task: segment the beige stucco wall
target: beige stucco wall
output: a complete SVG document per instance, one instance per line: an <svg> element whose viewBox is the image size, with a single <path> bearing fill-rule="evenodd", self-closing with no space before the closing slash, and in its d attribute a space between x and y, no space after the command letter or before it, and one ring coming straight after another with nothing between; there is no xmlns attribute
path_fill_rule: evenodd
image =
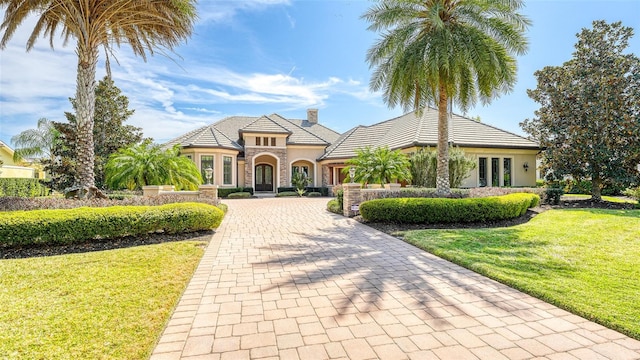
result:
<svg viewBox="0 0 640 360"><path fill-rule="evenodd" d="M461 148L467 156L472 157L476 162L476 169L472 170L467 178L463 182L462 187L479 187L479 176L478 159L481 157L486 157L488 162L487 177L488 184L491 184L491 158L499 158L499 183L501 187L503 183L503 158L511 158L512 166L512 187L527 187L536 185L536 158L539 150L517 149L479 148ZM334 167L334 185L337 178L335 174L337 167L342 166L336 164L346 161L347 159L322 160L321 164L328 165ZM401 150L405 153L409 154L418 150L417 146ZM529 166L527 171L524 170L523 165L526 162Z"/></svg>
<svg viewBox="0 0 640 360"><path fill-rule="evenodd" d="M266 147L271 147L271 138L274 137L276 138L276 147L281 147L283 148L287 146L286 141L288 134L276 134L254 133L242 133L242 137L245 142L245 147L252 147L256 146L256 137L261 137L261 143L260 147ZM268 138L269 144L265 146L264 141L264 137Z"/></svg>
<svg viewBox="0 0 640 360"><path fill-rule="evenodd" d="M0 178L34 178L36 174L36 170L33 168L9 165L3 165L0 169Z"/></svg>
<svg viewBox="0 0 640 360"><path fill-rule="evenodd" d="M195 163L198 170L202 171L201 166L201 157L205 155L212 156L214 157L214 162L212 183L222 188L227 187L238 187L238 172L237 159L238 151L229 149L211 148L189 148L181 150L181 155L190 156L192 160ZM223 165L224 156L230 156L232 167L231 184L223 184L224 176L223 169L224 163ZM203 179L203 183L206 183L206 179Z"/></svg>
<svg viewBox="0 0 640 360"><path fill-rule="evenodd" d="M288 162L287 167L287 171L289 175L289 179L291 179L292 173L292 166L304 165L309 166L309 175L313 182L310 186L322 186L321 171L321 167L316 161L316 159L323 155L325 147L323 146L314 146L290 145L287 149L287 158Z"/></svg>

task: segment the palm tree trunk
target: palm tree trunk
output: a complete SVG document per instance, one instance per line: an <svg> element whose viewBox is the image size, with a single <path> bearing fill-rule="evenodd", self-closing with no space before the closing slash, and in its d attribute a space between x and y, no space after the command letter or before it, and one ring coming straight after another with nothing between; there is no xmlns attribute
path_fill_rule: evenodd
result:
<svg viewBox="0 0 640 360"><path fill-rule="evenodd" d="M94 146L93 135L95 104L95 90L96 84L95 79L96 69L98 58L98 50L79 42L77 47L78 61L76 99L77 137L77 177L75 181L77 186L84 187L90 187L94 186Z"/></svg>
<svg viewBox="0 0 640 360"><path fill-rule="evenodd" d="M449 195L450 193L449 171L448 130L448 99L445 85L440 83L438 105L438 142L437 149L438 151L436 187L436 192L441 195Z"/></svg>

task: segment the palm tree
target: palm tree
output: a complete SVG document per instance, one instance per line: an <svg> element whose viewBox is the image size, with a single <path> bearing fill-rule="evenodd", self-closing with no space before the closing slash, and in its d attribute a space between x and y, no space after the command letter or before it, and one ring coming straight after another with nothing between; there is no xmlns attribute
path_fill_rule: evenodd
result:
<svg viewBox="0 0 640 360"><path fill-rule="evenodd" d="M348 165L353 165L356 171L354 175L354 179L349 180L359 182L365 185L375 183L382 185L398 180L403 181L407 181L411 179L410 164L408 157L399 150L392 151L387 147L378 147L374 149L370 147L364 147L366 148L356 149L356 157L355 157L344 162ZM348 173L350 167L344 167L343 172Z"/></svg>
<svg viewBox="0 0 640 360"><path fill-rule="evenodd" d="M516 61L513 54L525 54L529 43L523 34L530 23L527 18L517 12L522 6L522 0L382 0L367 11L362 17L370 23L369 30L382 32L382 37L368 51L367 60L374 71L369 85L373 91L382 90L385 103L392 108L398 105L417 111L419 116L425 107L435 103L438 108L438 138L437 191L442 194L450 194L448 167L448 120L453 102L464 111L479 99L485 104L501 93L511 90L516 80Z"/></svg>
<svg viewBox="0 0 640 360"><path fill-rule="evenodd" d="M48 35L52 47L56 31L60 30L66 44L72 38L77 40L76 51L78 58L77 70L76 99L78 146L78 172L77 185L84 187L94 186L94 160L93 127L96 82L95 78L99 47L103 46L107 52L111 52L113 44L119 47L122 43L129 43L134 54L146 60L147 53L153 55L155 51L171 50L191 35L193 23L196 18L195 0L173 0L169 1L141 0L82 1L72 0L0 0L0 6L6 10L0 29L3 33L0 42L0 49L4 49L16 30L29 15L34 14L38 15L38 20L27 42L27 51L31 50L39 37Z"/></svg>
<svg viewBox="0 0 640 360"><path fill-rule="evenodd" d="M195 190L202 181L200 173L193 162L186 157L180 155L180 149L179 144L168 150L148 142L121 149L111 155L105 167L105 184L113 189L119 189L126 188L132 190L141 188L146 185L175 185L177 189Z"/></svg>
<svg viewBox="0 0 640 360"><path fill-rule="evenodd" d="M28 129L12 137L11 141L15 147L15 151L13 157L14 162L18 162L27 157L36 157L52 159L52 150L58 134L58 132L53 125L53 122L45 118L39 118L36 129Z"/></svg>

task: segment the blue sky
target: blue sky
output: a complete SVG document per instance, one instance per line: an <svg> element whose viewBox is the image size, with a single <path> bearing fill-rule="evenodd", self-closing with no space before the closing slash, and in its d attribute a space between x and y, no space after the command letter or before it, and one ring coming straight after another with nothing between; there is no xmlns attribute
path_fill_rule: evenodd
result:
<svg viewBox="0 0 640 360"><path fill-rule="evenodd" d="M379 35L366 30L368 24L359 18L372 1L323 0L239 0L235 1L201 0L199 4L199 19L191 39L177 49L172 59L161 56L151 57L146 64L125 46L116 53L119 64L112 59L112 74L116 84L130 100L130 107L136 111L127 123L143 128L145 136L163 142L188 131L232 115L258 115L274 113L293 118L305 118L307 108L318 108L321 123L341 133L354 126L372 124L402 114L402 108L388 109L379 95L370 91L368 85L371 72L365 60L365 53ZM481 117L481 121L523 135L518 123L533 116L538 105L527 97L526 90L536 87L534 72L548 65L559 65L571 58L577 34L583 28L590 28L593 20L620 21L636 31L628 51L640 55L640 0L588 1L560 0L556 1L530 0L523 11L533 22L528 32L530 43L528 54L518 58L518 82L512 93L503 95L486 107L480 104L468 111L468 115ZM49 48L47 39L41 39L30 53L25 53L25 44L35 21L31 19L19 28L13 39L0 54L0 140L9 144L12 136L28 128L35 128L39 118L45 117L55 121L64 121L64 111L72 110L67 98L75 95L76 59L73 43L64 48L61 41L55 42L55 52ZM102 78L106 72L100 64L97 79Z"/></svg>

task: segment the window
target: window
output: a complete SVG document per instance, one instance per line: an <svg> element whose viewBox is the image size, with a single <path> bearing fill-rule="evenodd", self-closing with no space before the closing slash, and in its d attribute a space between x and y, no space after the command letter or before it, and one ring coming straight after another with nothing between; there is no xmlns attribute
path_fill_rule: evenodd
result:
<svg viewBox="0 0 640 360"><path fill-rule="evenodd" d="M206 172L205 170L209 168L214 169L214 156L212 155L202 155L200 159L201 159L201 163L200 166L202 178L203 179L205 184L213 183L213 181L214 177L212 172L211 179L207 179Z"/></svg>
<svg viewBox="0 0 640 360"><path fill-rule="evenodd" d="M507 186L508 187L512 186L511 173L511 158L504 158L503 161L503 186Z"/></svg>
<svg viewBox="0 0 640 360"><path fill-rule="evenodd" d="M499 165L500 159L498 158L491 158L491 178L492 182L491 183L493 187L498 187L500 186L499 177Z"/></svg>
<svg viewBox="0 0 640 360"><path fill-rule="evenodd" d="M256 146L260 146L261 144L261 137L256 137Z"/></svg>
<svg viewBox="0 0 640 360"><path fill-rule="evenodd" d="M233 183L232 178L232 162L233 160L231 156L223 156L223 184L226 185L230 185Z"/></svg>
<svg viewBox="0 0 640 360"><path fill-rule="evenodd" d="M271 137L271 146L275 147L276 145L276 139L275 137Z"/></svg>
<svg viewBox="0 0 640 360"><path fill-rule="evenodd" d="M263 137L263 146L269 146L269 138L267 137Z"/></svg>
<svg viewBox="0 0 640 360"><path fill-rule="evenodd" d="M479 186L482 187L486 187L487 185L487 158L483 157L479 158L479 167L478 165L479 173Z"/></svg>

